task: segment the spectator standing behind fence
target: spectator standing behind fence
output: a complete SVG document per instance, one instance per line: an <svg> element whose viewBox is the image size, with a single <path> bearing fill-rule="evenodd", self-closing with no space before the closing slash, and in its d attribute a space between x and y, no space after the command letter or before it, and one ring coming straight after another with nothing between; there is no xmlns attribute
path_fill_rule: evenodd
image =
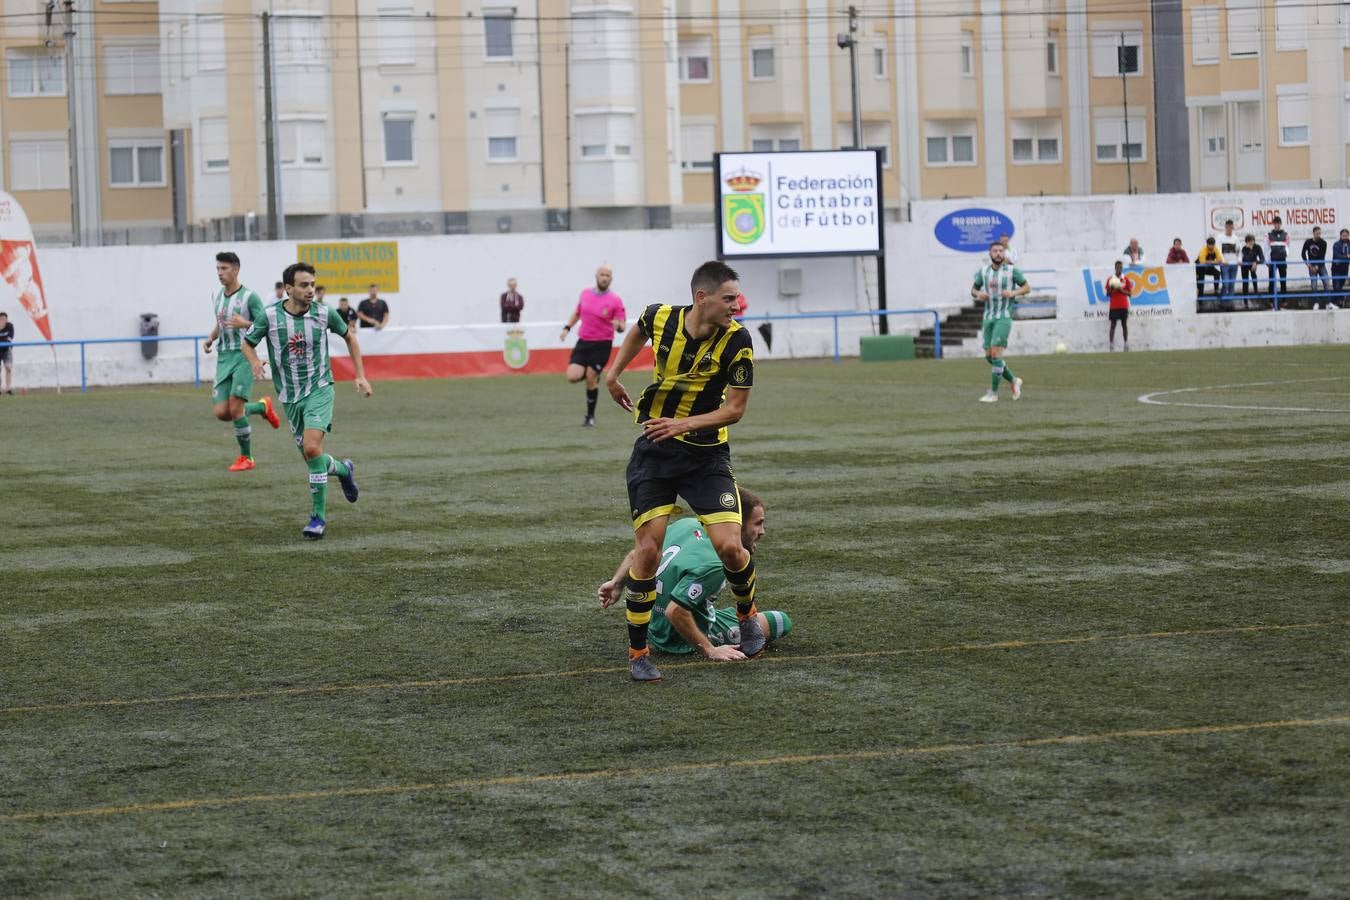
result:
<svg viewBox="0 0 1350 900"><path fill-rule="evenodd" d="M12 344L14 340L14 326L8 319L7 313L0 311L0 365L3 369L4 387L4 393L13 396L12 383Z"/></svg>
<svg viewBox="0 0 1350 900"><path fill-rule="evenodd" d="M1241 260L1241 239L1234 230L1234 221L1228 218L1225 222L1223 233L1216 235L1216 242L1223 261L1220 297L1229 297L1235 294L1238 271Z"/></svg>
<svg viewBox="0 0 1350 900"><path fill-rule="evenodd" d="M1329 308L1331 304L1330 292L1331 286L1327 276L1326 263L1327 243L1321 236L1321 227L1314 227L1312 236L1304 241L1301 252L1301 257L1308 265L1311 289L1314 293L1313 308Z"/></svg>
<svg viewBox="0 0 1350 900"><path fill-rule="evenodd" d="M369 286L368 298L362 301L358 306L358 315L362 328L371 328L382 329L388 324L390 313L388 303L378 296L378 285L372 282Z"/></svg>
<svg viewBox="0 0 1350 900"><path fill-rule="evenodd" d="M1244 297L1251 293L1260 294L1257 266L1265 262L1264 252L1261 246L1256 243L1255 236L1251 234L1246 234L1241 254L1242 260L1241 272L1242 278L1242 292Z"/></svg>
<svg viewBox="0 0 1350 900"><path fill-rule="evenodd" d="M1286 262L1289 237L1287 232L1282 228L1282 219L1276 215L1273 220L1274 227L1268 232L1267 239L1269 264L1268 266L1271 294L1287 294L1287 266ZM1276 279L1277 269L1279 274L1278 292L1276 286Z"/></svg>
<svg viewBox="0 0 1350 900"><path fill-rule="evenodd" d="M499 300L502 323L519 323L524 304L524 298L517 290L517 279L509 278L507 282L507 291L501 294Z"/></svg>
<svg viewBox="0 0 1350 900"><path fill-rule="evenodd" d="M276 282L274 286L274 302L283 302L286 298L283 284L280 282Z"/></svg>
<svg viewBox="0 0 1350 900"><path fill-rule="evenodd" d="M359 327L359 317L357 311L351 308L347 297L340 298L337 310L349 327Z"/></svg>
<svg viewBox="0 0 1350 900"><path fill-rule="evenodd" d="M1191 262L1189 257L1182 244L1182 238L1174 238L1166 260L1166 264L1188 264Z"/></svg>
<svg viewBox="0 0 1350 900"><path fill-rule="evenodd" d="M1004 249L1004 261L1010 265L1016 265L1018 261L1019 255L1011 245L1010 240L1010 235L1006 234L1001 234L998 241Z"/></svg>
<svg viewBox="0 0 1350 900"><path fill-rule="evenodd" d="M1135 286L1134 281L1123 272L1123 261L1117 260L1114 265L1114 274L1107 279L1106 286L1109 299L1109 350L1115 351L1114 339L1117 322L1121 326L1123 350L1128 351L1128 321L1130 305L1130 297Z"/></svg>
<svg viewBox="0 0 1350 900"><path fill-rule="evenodd" d="M1142 266L1145 262L1145 254L1137 238L1131 237L1129 243L1122 253L1123 258L1126 264L1132 266Z"/></svg>
<svg viewBox="0 0 1350 900"><path fill-rule="evenodd" d="M1220 269L1217 264L1222 260L1214 237L1208 237L1204 245L1197 254L1196 263L1196 286L1197 298L1203 297L1206 277L1212 275L1215 282L1214 293L1217 297L1221 293L1220 278Z"/></svg>
<svg viewBox="0 0 1350 900"><path fill-rule="evenodd" d="M1332 247L1332 262L1331 266L1332 290L1338 305L1344 307L1346 300L1343 289L1350 273L1350 229L1340 229L1339 238Z"/></svg>

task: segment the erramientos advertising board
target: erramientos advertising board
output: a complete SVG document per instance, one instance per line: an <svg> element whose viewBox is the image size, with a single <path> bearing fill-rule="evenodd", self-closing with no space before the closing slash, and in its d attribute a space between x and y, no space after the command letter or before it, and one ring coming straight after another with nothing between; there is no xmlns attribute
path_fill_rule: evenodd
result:
<svg viewBox="0 0 1350 900"><path fill-rule="evenodd" d="M791 257L821 255L878 255L883 250L881 168L876 150L845 150L766 153L718 153L714 158L720 258Z"/></svg>

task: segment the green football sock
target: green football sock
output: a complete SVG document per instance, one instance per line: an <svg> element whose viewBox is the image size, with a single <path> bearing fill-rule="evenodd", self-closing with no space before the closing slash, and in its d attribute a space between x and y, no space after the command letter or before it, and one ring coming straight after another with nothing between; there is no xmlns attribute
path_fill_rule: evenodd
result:
<svg viewBox="0 0 1350 900"><path fill-rule="evenodd" d="M991 363L992 367L991 374L991 392L996 394L998 390L1003 373L1005 370L1001 359L993 359Z"/></svg>
<svg viewBox="0 0 1350 900"><path fill-rule="evenodd" d="M763 613L768 623L768 629L767 640L774 640L785 636L792 630L793 621L784 611L770 610Z"/></svg>
<svg viewBox="0 0 1350 900"><path fill-rule="evenodd" d="M264 403L260 401L254 402L246 402L244 406L244 412L245 416L260 415L264 413L266 408Z"/></svg>
<svg viewBox="0 0 1350 900"><path fill-rule="evenodd" d="M324 454L306 461L309 472L309 481L313 511L312 515L322 520L326 519L326 495L328 478L327 463L328 457Z"/></svg>
<svg viewBox="0 0 1350 900"><path fill-rule="evenodd" d="M1010 368L1004 362L1003 367L1003 379L1011 383L1016 379Z"/></svg>
<svg viewBox="0 0 1350 900"><path fill-rule="evenodd" d="M239 445L241 455L251 458L251 427L248 422L247 417L242 417L233 421L236 440Z"/></svg>
<svg viewBox="0 0 1350 900"><path fill-rule="evenodd" d="M350 474L347 467L333 456L325 454L323 458L326 462L326 473L340 476L346 478Z"/></svg>

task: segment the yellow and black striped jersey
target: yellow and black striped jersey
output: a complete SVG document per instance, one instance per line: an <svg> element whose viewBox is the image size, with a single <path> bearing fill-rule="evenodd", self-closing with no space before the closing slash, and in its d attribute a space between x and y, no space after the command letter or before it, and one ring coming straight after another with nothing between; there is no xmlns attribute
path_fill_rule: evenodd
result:
<svg viewBox="0 0 1350 900"><path fill-rule="evenodd" d="M636 420L640 423L651 418L686 418L714 411L722 405L727 387L749 389L753 383L753 348L748 331L737 322L716 330L700 342L689 336L684 327L685 319L693 306L678 307L655 304L646 308L638 320L638 326L651 341L654 353L653 381L643 391L635 406ZM675 438L688 444L700 446L715 446L728 442L728 428L690 431Z"/></svg>

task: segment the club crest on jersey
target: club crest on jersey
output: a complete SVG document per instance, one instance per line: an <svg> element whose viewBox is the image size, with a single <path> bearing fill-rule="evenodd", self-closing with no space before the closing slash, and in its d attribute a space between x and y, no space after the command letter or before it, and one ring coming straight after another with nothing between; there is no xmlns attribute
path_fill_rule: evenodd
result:
<svg viewBox="0 0 1350 900"><path fill-rule="evenodd" d="M736 496L730 492L725 492L720 496L719 501L724 508L733 509L736 507Z"/></svg>
<svg viewBox="0 0 1350 900"><path fill-rule="evenodd" d="M287 342L287 347L290 354L299 357L305 357L308 353L308 346L303 335L297 333L290 336Z"/></svg>

